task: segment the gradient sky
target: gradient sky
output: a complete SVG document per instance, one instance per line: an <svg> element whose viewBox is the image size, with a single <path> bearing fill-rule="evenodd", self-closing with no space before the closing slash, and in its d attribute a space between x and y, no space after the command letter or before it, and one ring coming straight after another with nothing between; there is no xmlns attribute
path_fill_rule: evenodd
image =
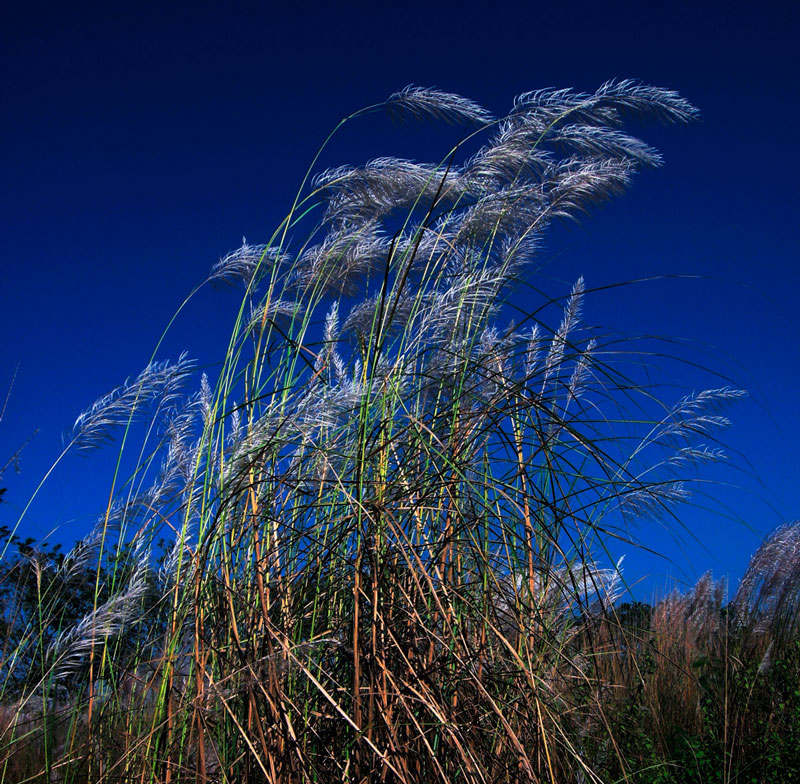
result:
<svg viewBox="0 0 800 784"><path fill-rule="evenodd" d="M797 5L788 3L632 3L408 2L304 5L295 10L266 3L47 5L18 3L4 12L2 24L2 239L0 392L4 395L18 365L16 380L0 430L0 466L36 427L40 431L22 454L20 475L7 470L0 522L12 527L36 485L60 450L62 433L86 405L144 367L175 308L218 258L242 241L265 242L287 210L314 151L341 117L411 83L463 94L502 114L519 92L550 86L593 90L609 78L631 78L678 90L702 110L702 123L685 127L636 127L641 136L664 153L665 167L639 174L631 192L595 213L582 227L554 232L545 246L546 274L568 286L582 273L590 287L661 274L702 276L658 281L593 296L585 303L584 320L625 333L674 336L694 359L714 367L751 392L751 399L730 411L736 425L726 436L740 468L718 475L725 484L706 488L743 523L688 508L683 520L701 542L642 524L639 537L670 560L629 552L626 576L645 594L666 584L668 574L689 582L709 568L735 585L762 536L782 522L800 518L798 371L800 282L798 201L800 114ZM26 515L19 533L69 542L86 532L102 507L111 472L110 458L99 455L62 462ZM193 302L157 354L164 360L186 350L210 368L223 355L239 293L207 290ZM361 163L380 154L438 159L446 137L434 128L398 128L373 119L348 129L331 148L324 164ZM669 366L675 396L725 382Z"/></svg>

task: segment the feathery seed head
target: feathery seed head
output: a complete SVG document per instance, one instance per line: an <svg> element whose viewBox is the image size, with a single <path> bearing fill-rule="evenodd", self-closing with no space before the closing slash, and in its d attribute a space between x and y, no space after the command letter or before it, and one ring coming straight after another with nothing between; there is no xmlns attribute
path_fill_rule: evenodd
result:
<svg viewBox="0 0 800 784"><path fill-rule="evenodd" d="M409 85L403 89L394 93L387 99L386 104L393 117L400 119L409 116L415 119L434 119L452 123L460 123L484 125L492 122L494 118L489 112L475 102L458 95L441 91L434 88L426 88Z"/></svg>
<svg viewBox="0 0 800 784"><path fill-rule="evenodd" d="M800 521L781 525L761 545L753 556L740 584L732 603L737 616L742 623L753 623L762 628L772 627L776 632L789 635L800 625Z"/></svg>
<svg viewBox="0 0 800 784"><path fill-rule="evenodd" d="M254 287L273 264L277 263L279 259L286 261L285 255L280 248L271 247L267 245L251 245L243 238L241 247L229 253L213 266L208 279L212 282L231 284L241 282L247 287Z"/></svg>
<svg viewBox="0 0 800 784"><path fill-rule="evenodd" d="M139 417L157 408L163 408L175 401L186 377L193 369L194 363L183 353L176 364L172 365L168 362L154 363L145 368L133 382L129 381L98 400L92 406L81 413L72 428L70 445L82 451L88 451L113 439L114 429L126 426Z"/></svg>

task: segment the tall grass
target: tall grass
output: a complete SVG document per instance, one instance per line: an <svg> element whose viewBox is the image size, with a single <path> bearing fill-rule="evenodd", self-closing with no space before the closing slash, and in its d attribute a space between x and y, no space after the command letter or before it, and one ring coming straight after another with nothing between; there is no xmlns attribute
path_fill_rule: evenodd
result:
<svg viewBox="0 0 800 784"><path fill-rule="evenodd" d="M706 574L685 594L674 592L652 608L643 605L628 613L617 612L599 622L596 637L607 650L621 652L597 658L597 680L610 687L603 702L604 714L614 730L614 753L607 739L596 733L590 756L604 768L609 780L629 779L654 784L677 782L791 782L800 778L800 642L797 625L800 614L797 548L800 544L800 523L781 526L757 549L732 600L726 602L726 585Z"/></svg>
<svg viewBox="0 0 800 784"><path fill-rule="evenodd" d="M615 346L582 325L583 279L556 301L537 295L532 267L544 232L553 220L574 218L626 188L637 168L659 164L658 153L622 128L628 116L684 123L697 111L674 92L626 81L605 84L592 95L552 89L522 94L502 119L460 96L412 87L344 120L387 108L397 117L453 122L460 140L435 165L388 157L308 175L286 217L265 245L243 245L212 268L209 283L243 283L245 293L219 374L186 393L192 362L155 363L79 415L66 450L91 450L120 435L127 454L142 433L134 475L117 479L97 528L66 557L49 558L29 548L4 570L34 599L5 608L6 642L0 661L5 717L0 728L3 780L85 782L428 782L589 782L636 774L607 714L610 673L622 673L610 609L623 590L618 569L601 566L607 540L634 519L670 515L689 494L680 469L722 457L714 434L728 423L721 410L742 395L728 387L697 393L669 405L623 371ZM79 616L66 600L87 589L91 605ZM556 305L562 313L549 328L544 315Z"/></svg>

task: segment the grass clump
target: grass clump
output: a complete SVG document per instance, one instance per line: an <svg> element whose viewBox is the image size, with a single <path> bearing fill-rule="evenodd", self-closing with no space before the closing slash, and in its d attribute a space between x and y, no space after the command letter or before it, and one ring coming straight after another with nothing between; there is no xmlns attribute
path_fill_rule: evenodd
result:
<svg viewBox="0 0 800 784"><path fill-rule="evenodd" d="M635 615L639 628L615 621L614 601L623 593L618 568L600 568L605 540L634 518L667 514L689 495L680 468L721 458L714 434L729 423L721 411L742 394L727 387L694 394L668 406L622 371L613 346L581 324L584 280L554 300L537 293L532 268L542 235L552 220L573 219L626 188L637 168L659 164L657 152L623 129L629 115L682 123L696 117L694 108L672 91L622 81L604 84L594 95L553 89L522 94L499 120L466 98L412 87L341 122L387 107L399 118L444 120L461 127L460 140L435 165L388 157L308 175L287 217L264 246L244 244L213 267L209 282L244 284L245 296L217 379L201 378L196 393L185 393L191 362L157 363L80 414L66 449L93 449L123 431L127 450L140 430L145 433L135 473L115 489L95 531L63 558L29 549L7 557L3 585L22 579L25 593L7 587L6 640L0 667L5 708L0 748L5 780L92 782L422 782L575 782L632 780L673 757L666 741L647 757L637 744L648 723L630 723L622 690L668 689L641 680L640 656L659 663L681 658L649 640L669 604ZM81 616L67 603L71 582L89 575L89 605ZM783 628L797 601L790 597L777 611ZM543 315L555 305L562 311L550 329Z"/></svg>
<svg viewBox="0 0 800 784"><path fill-rule="evenodd" d="M690 782L792 782L800 776L800 640L797 635L798 545L800 541L800 525L796 523L780 527L758 548L731 602L725 602L725 584L705 574L689 592L670 594L654 607L639 606L635 625L622 622L622 612L601 632L611 648L633 647L623 656L604 657L600 666L599 680L617 687L603 705L621 754L605 754L605 769L611 780L624 779L651 784Z"/></svg>

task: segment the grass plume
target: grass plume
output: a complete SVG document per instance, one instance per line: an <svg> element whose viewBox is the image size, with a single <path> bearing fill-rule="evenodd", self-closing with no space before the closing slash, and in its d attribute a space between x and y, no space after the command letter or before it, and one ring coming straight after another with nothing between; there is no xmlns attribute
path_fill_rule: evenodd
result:
<svg viewBox="0 0 800 784"><path fill-rule="evenodd" d="M8 713L0 725L0 761L5 779L78 782L553 782L648 781L646 770L670 771L671 747L662 731L656 766L626 733L624 695L642 688L652 704L687 687L695 654L730 628L716 587L706 580L689 596L668 598L635 624L615 610L623 589L619 566L600 566L608 536L624 534L630 521L674 514L690 492L684 468L723 457L720 446L708 445L729 422L722 412L742 394L729 388L699 392L670 406L620 372L611 346L581 322L588 286L582 277L556 300L527 304L515 324L506 317L552 220L575 219L628 187L636 170L661 163L657 152L623 129L631 116L686 123L697 111L673 91L623 81L606 83L592 94L552 89L522 94L499 120L472 101L439 90L408 87L378 106L401 118L450 121L464 136L437 162L426 164L388 157L307 176L289 214L266 243L241 246L211 268L209 283L242 283L246 292L217 378L202 377L194 396L180 392L193 365L152 363L136 378L88 408L75 423L69 448L90 449L108 441L146 415L149 419L136 475L101 518L100 533L50 565L30 557L7 565L5 581L20 577L34 598L6 616L6 643L0 669ZM731 617L794 629L797 577L787 561L796 541L788 529L769 542L731 606ZM65 607L59 582L42 580L48 568L67 583L92 563L91 611ZM696 728L701 686L693 684L691 708L674 722ZM556 304L562 313L553 329L540 314ZM638 664L655 654L657 678L650 678ZM777 648L760 646L761 673ZM771 572L772 548L785 560ZM147 554L161 539L154 565Z"/></svg>

